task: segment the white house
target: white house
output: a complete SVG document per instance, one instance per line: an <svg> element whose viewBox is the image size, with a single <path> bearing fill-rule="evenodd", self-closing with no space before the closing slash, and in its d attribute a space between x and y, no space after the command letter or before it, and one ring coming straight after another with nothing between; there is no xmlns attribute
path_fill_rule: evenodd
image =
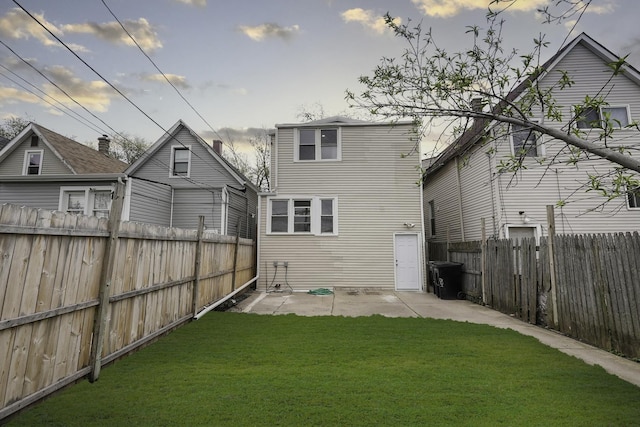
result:
<svg viewBox="0 0 640 427"><path fill-rule="evenodd" d="M434 241L464 241L481 239L481 225L484 218L486 236L498 238L539 237L547 234L546 205L555 205L556 233L567 234L626 232L640 229L640 193L637 188L629 188L627 195L603 204L607 198L581 187L591 175L612 170L612 163L599 158L578 163L577 167L566 163L570 156L564 142L512 127L503 139L483 138L501 124L478 122L430 163L423 177L424 204L427 239ZM628 65L623 72L613 76L608 64L618 60L617 56L585 34L581 34L543 65L544 72L538 77L540 86L544 90L557 84L565 71L574 82L572 86L554 92L554 98L562 109L562 121L554 121L534 111L534 118L550 126L567 131L572 126L577 126L592 140L597 140L602 116L610 113L618 128L609 144L630 146L640 145L640 131L624 126L640 119L640 73ZM593 97L606 93L607 105L585 114L585 119L569 125L569 120L576 116L574 106L581 104L587 95ZM523 169L516 173L499 171L500 162L519 152L527 146ZM547 159L556 159L556 167L547 168Z"/></svg>
<svg viewBox="0 0 640 427"><path fill-rule="evenodd" d="M422 290L424 286L423 230L418 152L413 154L416 144L411 123L371 123L339 117L305 123L276 125L275 136L272 141L271 190L259 196L259 218L258 263L260 279L259 286L269 289L287 286L294 290L337 287L372 288L394 288L398 290Z"/></svg>

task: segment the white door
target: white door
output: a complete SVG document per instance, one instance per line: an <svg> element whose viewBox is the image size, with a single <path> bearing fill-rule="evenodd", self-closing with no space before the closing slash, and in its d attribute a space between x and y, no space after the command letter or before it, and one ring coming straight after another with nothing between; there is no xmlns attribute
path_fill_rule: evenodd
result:
<svg viewBox="0 0 640 427"><path fill-rule="evenodd" d="M421 290L419 253L418 238L418 234L394 234L395 248L395 268L396 290L411 291Z"/></svg>

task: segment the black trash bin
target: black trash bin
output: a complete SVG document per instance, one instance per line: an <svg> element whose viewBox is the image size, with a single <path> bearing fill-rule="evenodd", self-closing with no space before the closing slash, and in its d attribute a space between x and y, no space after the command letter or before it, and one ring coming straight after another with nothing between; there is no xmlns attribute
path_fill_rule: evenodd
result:
<svg viewBox="0 0 640 427"><path fill-rule="evenodd" d="M442 299L459 299L463 298L462 287L462 263L443 261L430 261L429 263L435 295Z"/></svg>

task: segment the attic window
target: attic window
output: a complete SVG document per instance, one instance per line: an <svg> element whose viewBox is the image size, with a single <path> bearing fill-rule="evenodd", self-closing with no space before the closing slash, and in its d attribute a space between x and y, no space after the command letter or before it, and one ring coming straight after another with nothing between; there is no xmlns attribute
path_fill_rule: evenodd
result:
<svg viewBox="0 0 640 427"><path fill-rule="evenodd" d="M634 187L636 188L630 189L627 193L627 204L629 209L640 209L640 187Z"/></svg>
<svg viewBox="0 0 640 427"><path fill-rule="evenodd" d="M39 175L41 174L43 155L43 150L26 150L25 153L23 169L23 175Z"/></svg>
<svg viewBox="0 0 640 427"><path fill-rule="evenodd" d="M33 147L37 147L39 142L39 140L38 136L34 134L34 135L31 136L30 146Z"/></svg>
<svg viewBox="0 0 640 427"><path fill-rule="evenodd" d="M191 154L190 147L180 146L173 146L171 154L171 176L177 177L178 176L183 176L190 177L190 166Z"/></svg>
<svg viewBox="0 0 640 427"><path fill-rule="evenodd" d="M512 139L513 154L518 157L537 157L542 155L541 144L542 138L539 132L535 131L530 127L516 125L512 125L511 139Z"/></svg>

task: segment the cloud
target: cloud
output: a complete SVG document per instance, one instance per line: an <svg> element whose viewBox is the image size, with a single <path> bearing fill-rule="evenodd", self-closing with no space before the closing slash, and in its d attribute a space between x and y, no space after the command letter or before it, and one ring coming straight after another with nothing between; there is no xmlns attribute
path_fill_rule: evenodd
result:
<svg viewBox="0 0 640 427"><path fill-rule="evenodd" d="M141 79L145 81L165 83L167 78L176 88L189 89L191 86L187 81L185 76L182 76L174 74L169 74L165 73L164 76L161 74L149 74L141 75Z"/></svg>
<svg viewBox="0 0 640 427"><path fill-rule="evenodd" d="M64 32L80 34L90 34L112 43L120 43L129 46L136 46L130 38L122 29L119 23L113 22L102 23L90 22L79 24L67 24L60 27ZM147 51L153 51L163 47L153 26L144 18L140 18L137 20L124 20L123 25L141 47Z"/></svg>
<svg viewBox="0 0 640 427"><path fill-rule="evenodd" d="M420 10L426 15L434 17L445 18L451 17L456 15L464 10L487 9L491 0L411 0L416 6ZM539 8L549 3L549 0L518 0L512 3L508 2L501 4L495 5L491 8L496 9L501 6L506 8L508 5L510 11L535 11Z"/></svg>
<svg viewBox="0 0 640 427"><path fill-rule="evenodd" d="M274 23L267 23L255 26L238 26L239 31L255 41L261 41L266 38L280 38L286 40L288 40L295 36L299 31L299 25L294 25L290 27L284 27Z"/></svg>
<svg viewBox="0 0 640 427"><path fill-rule="evenodd" d="M54 40L44 28L19 8L13 8L7 12L4 16L0 17L0 36L13 39L28 39L33 38L37 40L45 46L58 46L58 42ZM62 36L62 31L53 24L47 21L42 14L33 13L33 16L37 18L45 27L58 36Z"/></svg>
<svg viewBox="0 0 640 427"><path fill-rule="evenodd" d="M28 92L9 87L0 86L0 104L14 104L20 102L35 103L39 103L42 101L38 97Z"/></svg>
<svg viewBox="0 0 640 427"><path fill-rule="evenodd" d="M192 6L205 7L207 4L207 0L174 0L174 1Z"/></svg>
<svg viewBox="0 0 640 427"><path fill-rule="evenodd" d="M355 8L344 11L341 16L345 22L357 22L366 28L370 29L379 34L383 33L389 29L382 16L378 16L371 10L367 10L360 8ZM400 18L394 18L394 23L398 24L402 23Z"/></svg>
<svg viewBox="0 0 640 427"><path fill-rule="evenodd" d="M112 89L105 83L101 81L84 81L73 74L72 71L62 66L45 67L45 73L62 89L79 103L90 110L101 112L107 111L114 93ZM60 93L56 87L48 83L43 85L43 90L49 95L59 100L66 105L70 107L77 107L75 103Z"/></svg>

